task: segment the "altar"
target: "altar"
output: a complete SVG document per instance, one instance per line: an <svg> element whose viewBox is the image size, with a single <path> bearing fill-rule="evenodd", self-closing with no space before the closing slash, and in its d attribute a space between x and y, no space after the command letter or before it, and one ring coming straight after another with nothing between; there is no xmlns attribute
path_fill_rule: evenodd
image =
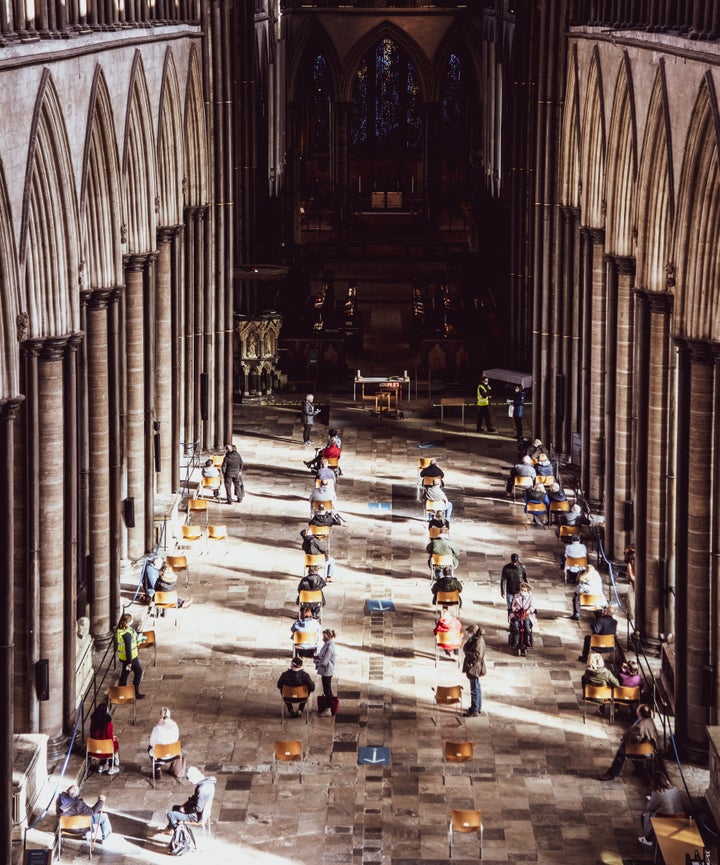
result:
<svg viewBox="0 0 720 865"><path fill-rule="evenodd" d="M407 399L410 400L410 378L405 370L402 376L384 376L372 377L362 376L360 370L357 370L353 385L353 401L357 402L358 386L360 384L360 397L363 407L368 403L374 404L374 411L378 414L394 412L396 418L399 413L399 404L404 397L403 389L407 384ZM371 386L372 393L366 391L366 386Z"/></svg>

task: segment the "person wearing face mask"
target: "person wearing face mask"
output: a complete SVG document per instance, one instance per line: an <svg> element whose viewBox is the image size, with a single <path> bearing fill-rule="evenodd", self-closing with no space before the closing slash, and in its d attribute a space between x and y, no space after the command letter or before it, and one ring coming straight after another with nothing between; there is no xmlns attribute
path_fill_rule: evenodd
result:
<svg viewBox="0 0 720 865"><path fill-rule="evenodd" d="M509 614L509 621L511 633L511 643L514 649L520 649L524 656L526 647L532 647L532 616L536 613L531 588L527 582L521 584L520 590L513 598ZM523 631L523 640L521 645L521 627Z"/></svg>

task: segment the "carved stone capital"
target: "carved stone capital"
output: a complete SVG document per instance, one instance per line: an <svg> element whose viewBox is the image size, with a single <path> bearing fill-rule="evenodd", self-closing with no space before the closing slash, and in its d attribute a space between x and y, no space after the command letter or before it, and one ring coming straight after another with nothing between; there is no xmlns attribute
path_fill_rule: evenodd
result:
<svg viewBox="0 0 720 865"><path fill-rule="evenodd" d="M674 305L674 295L669 293L648 291L646 294L651 313L662 315L671 315Z"/></svg>
<svg viewBox="0 0 720 865"><path fill-rule="evenodd" d="M13 421L21 405L25 399L25 395L17 395L17 396L4 400L0 400L0 420Z"/></svg>
<svg viewBox="0 0 720 865"><path fill-rule="evenodd" d="M49 337L44 340L40 354L40 360L46 362L52 362L62 360L69 343L69 336L65 335L60 337Z"/></svg>
<svg viewBox="0 0 720 865"><path fill-rule="evenodd" d="M614 255L612 257L618 273L619 275L634 276L636 272L636 261L634 257L630 256L624 256Z"/></svg>
<svg viewBox="0 0 720 865"><path fill-rule="evenodd" d="M184 225L175 225L173 226L162 226L157 229L157 240L159 244L165 244L170 243L184 231Z"/></svg>
<svg viewBox="0 0 720 865"><path fill-rule="evenodd" d="M81 292L81 301L90 309L95 310L106 309L109 305L114 289L110 288L98 288L94 289L86 289Z"/></svg>
<svg viewBox="0 0 720 865"><path fill-rule="evenodd" d="M83 341L85 334L83 331L79 331L70 335L68 338L67 347L68 353L75 353Z"/></svg>
<svg viewBox="0 0 720 865"><path fill-rule="evenodd" d="M124 257L124 266L127 271L132 272L142 272L145 266L147 256L144 254L132 254Z"/></svg>
<svg viewBox="0 0 720 865"><path fill-rule="evenodd" d="M25 357L39 357L45 341L43 338L35 338L33 339L28 339L23 341L20 346L21 354Z"/></svg>

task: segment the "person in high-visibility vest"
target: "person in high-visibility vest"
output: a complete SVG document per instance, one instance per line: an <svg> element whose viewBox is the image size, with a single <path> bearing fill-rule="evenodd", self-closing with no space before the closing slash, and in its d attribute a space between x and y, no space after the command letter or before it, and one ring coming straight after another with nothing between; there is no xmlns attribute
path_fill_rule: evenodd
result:
<svg viewBox="0 0 720 865"><path fill-rule="evenodd" d="M477 421L476 428L477 432L481 432L484 421L488 432L495 432L491 416L489 404L491 389L488 377L483 376L477 390Z"/></svg>
<svg viewBox="0 0 720 865"><path fill-rule="evenodd" d="M143 674L143 670L138 657L138 635L132 626L132 616L126 612L119 619L116 635L116 643L118 658L121 663L121 673L119 681L120 686L126 685L131 669L134 675L133 682L136 699L142 699L146 696L140 692L140 684Z"/></svg>

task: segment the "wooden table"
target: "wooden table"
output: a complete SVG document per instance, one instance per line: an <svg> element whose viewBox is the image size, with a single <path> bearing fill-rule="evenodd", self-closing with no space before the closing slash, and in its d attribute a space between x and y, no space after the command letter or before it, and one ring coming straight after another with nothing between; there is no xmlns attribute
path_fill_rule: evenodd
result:
<svg viewBox="0 0 720 865"><path fill-rule="evenodd" d="M441 427L444 422L444 410L446 407L457 406L461 407L461 420L463 428L465 427L465 410L466 400L462 397L448 397L440 399L440 404L441 413L440 422Z"/></svg>
<svg viewBox="0 0 720 865"><path fill-rule="evenodd" d="M690 818L686 816L663 816L659 815L651 818L651 822L656 835L657 842L664 861L666 865L685 865L685 857L687 853L693 854L697 850L702 858L704 842L694 822L690 823Z"/></svg>

